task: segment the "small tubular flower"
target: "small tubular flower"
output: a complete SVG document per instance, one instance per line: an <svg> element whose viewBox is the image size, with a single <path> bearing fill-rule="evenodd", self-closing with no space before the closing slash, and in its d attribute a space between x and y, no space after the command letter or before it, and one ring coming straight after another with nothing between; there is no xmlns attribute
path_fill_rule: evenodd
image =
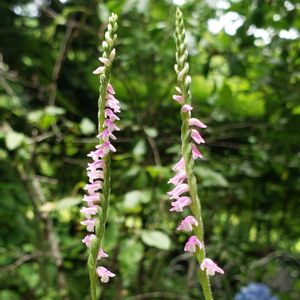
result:
<svg viewBox="0 0 300 300"><path fill-rule="evenodd" d="M181 104L183 104L184 100L183 96L179 95L173 95L173 99L177 102Z"/></svg>
<svg viewBox="0 0 300 300"><path fill-rule="evenodd" d="M189 126L194 126L200 128L207 128L207 126L199 120L196 118L190 118L188 122Z"/></svg>
<svg viewBox="0 0 300 300"><path fill-rule="evenodd" d="M99 276L102 283L106 283L108 282L110 277L115 277L116 275L108 270L104 267L100 266L102 267L98 267L96 270L97 275Z"/></svg>
<svg viewBox="0 0 300 300"><path fill-rule="evenodd" d="M79 211L81 212L85 215L86 219L91 219L91 216L97 214L98 206L94 205L89 207L84 207Z"/></svg>
<svg viewBox="0 0 300 300"><path fill-rule="evenodd" d="M86 247L90 248L91 246L92 240L96 238L96 235L94 234L88 234L90 235L86 235L82 240L82 241L86 246Z"/></svg>
<svg viewBox="0 0 300 300"><path fill-rule="evenodd" d="M192 155L193 159L202 158L203 158L203 155L202 154L198 149L195 144L192 144Z"/></svg>
<svg viewBox="0 0 300 300"><path fill-rule="evenodd" d="M183 212L183 208L190 205L192 202L190 198L185 196L179 198L175 201L171 202L172 209L171 207L170 211L180 212Z"/></svg>
<svg viewBox="0 0 300 300"><path fill-rule="evenodd" d="M192 129L191 132L191 136L196 143L198 144L205 143L204 139L203 139L198 131L194 129Z"/></svg>
<svg viewBox="0 0 300 300"><path fill-rule="evenodd" d="M187 216L183 221L182 219L180 226L177 227L177 230L181 231L185 231L190 232L193 230L193 226L198 226L198 222L194 217L190 215L191 216Z"/></svg>
<svg viewBox="0 0 300 300"><path fill-rule="evenodd" d="M184 248L184 251L187 252L195 253L196 251L196 246L200 247L198 248L200 249L204 248L203 247L202 243L201 243L197 237L197 236L194 235L190 237L187 242Z"/></svg>
<svg viewBox="0 0 300 300"><path fill-rule="evenodd" d="M182 107L182 111L185 112L189 112L193 110L193 107L192 106L188 104L184 104Z"/></svg>
<svg viewBox="0 0 300 300"><path fill-rule="evenodd" d="M109 255L107 253L106 254L102 248L100 248L97 258L97 260L100 260L102 258L107 258Z"/></svg>
<svg viewBox="0 0 300 300"><path fill-rule="evenodd" d="M201 264L200 267L202 271L206 270L207 275L211 276L215 275L216 271L217 272L221 274L224 274L224 272L221 268L217 266L218 265L211 260L212 259L206 258L205 258Z"/></svg>
<svg viewBox="0 0 300 300"><path fill-rule="evenodd" d="M178 171L168 182L168 183L172 183L173 185L177 185L183 183L186 179L186 174L184 170L180 171Z"/></svg>
<svg viewBox="0 0 300 300"><path fill-rule="evenodd" d="M168 195L170 196L170 199L176 199L180 198L180 195L189 191L189 187L188 184L180 184L176 186L175 187L175 188L169 192L168 191Z"/></svg>
<svg viewBox="0 0 300 300"><path fill-rule="evenodd" d="M96 219L87 219L85 220L81 222L79 222L83 225L87 226L87 231L89 232L93 232L94 230L94 228L96 223Z"/></svg>
<svg viewBox="0 0 300 300"><path fill-rule="evenodd" d="M181 157L179 161L176 163L172 169L174 171L179 171L184 170L184 168L185 166L183 157Z"/></svg>

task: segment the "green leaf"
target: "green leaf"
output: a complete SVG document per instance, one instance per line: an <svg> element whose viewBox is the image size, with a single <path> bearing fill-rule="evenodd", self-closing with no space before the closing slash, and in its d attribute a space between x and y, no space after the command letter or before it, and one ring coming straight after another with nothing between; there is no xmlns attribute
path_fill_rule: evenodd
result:
<svg viewBox="0 0 300 300"><path fill-rule="evenodd" d="M214 171L208 168L202 166L200 167L196 167L194 168L195 174L199 176L201 179L202 180L201 185L205 187L210 187L214 186L223 187L228 187L228 182L224 176L220 173Z"/></svg>
<svg viewBox="0 0 300 300"><path fill-rule="evenodd" d="M79 196L69 196L71 197L66 197L56 202L55 207L56 210L67 209L73 207L77 205L81 202L81 197Z"/></svg>
<svg viewBox="0 0 300 300"><path fill-rule="evenodd" d="M135 146L133 150L133 155L137 158L139 158L143 156L146 152L146 148L145 141L143 140L139 140Z"/></svg>
<svg viewBox="0 0 300 300"><path fill-rule="evenodd" d="M151 137L152 138L156 138L158 136L158 132L156 128L151 127L147 127L145 128L144 129L144 130L147 136Z"/></svg>
<svg viewBox="0 0 300 300"><path fill-rule="evenodd" d="M150 200L151 196L150 191L136 190L132 191L131 191L125 194L124 199L124 204L123 202L125 212L134 212L136 213L140 211L141 209L141 203L148 203Z"/></svg>
<svg viewBox="0 0 300 300"><path fill-rule="evenodd" d="M144 243L149 246L164 250L169 250L171 245L171 241L168 235L161 231L155 230L143 230L141 234L141 238Z"/></svg>
<svg viewBox="0 0 300 300"><path fill-rule="evenodd" d="M45 113L52 116L53 114L53 116L58 115L62 115L66 112L65 111L63 108L54 106L47 106L45 109Z"/></svg>
<svg viewBox="0 0 300 300"><path fill-rule="evenodd" d="M122 240L120 249L122 250L119 255L118 258L121 262L129 265L133 263L137 263L142 259L144 247L142 243L131 238L129 239Z"/></svg>
<svg viewBox="0 0 300 300"><path fill-rule="evenodd" d="M95 124L89 119L87 118L83 118L82 121L81 121L79 126L81 131L84 135L88 135L91 134L95 132L96 128Z"/></svg>
<svg viewBox="0 0 300 300"><path fill-rule="evenodd" d="M5 142L6 146L9 150L13 150L19 147L24 142L26 138L24 134L13 131L9 131L5 137Z"/></svg>

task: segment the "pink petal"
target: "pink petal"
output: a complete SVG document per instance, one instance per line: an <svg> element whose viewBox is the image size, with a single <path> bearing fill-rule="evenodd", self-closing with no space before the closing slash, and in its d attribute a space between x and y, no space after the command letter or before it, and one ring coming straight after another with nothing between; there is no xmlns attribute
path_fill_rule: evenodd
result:
<svg viewBox="0 0 300 300"><path fill-rule="evenodd" d="M183 96L179 95L173 95L173 99L178 102L178 103L183 104L184 99Z"/></svg>
<svg viewBox="0 0 300 300"><path fill-rule="evenodd" d="M201 136L197 130L193 129L191 131L191 136L193 139L197 144L204 143L205 143L204 139Z"/></svg>
<svg viewBox="0 0 300 300"><path fill-rule="evenodd" d="M203 156L194 143L193 145L192 143L192 153L193 159L197 159L199 156L199 158L203 158Z"/></svg>
<svg viewBox="0 0 300 300"><path fill-rule="evenodd" d="M100 57L99 56L99 61L103 63L103 64L107 66L110 65L110 60L108 58Z"/></svg>
<svg viewBox="0 0 300 300"><path fill-rule="evenodd" d="M112 85L109 83L107 86L107 90L110 94L115 95L115 91Z"/></svg>
<svg viewBox="0 0 300 300"><path fill-rule="evenodd" d="M98 75L96 74L101 74L105 72L105 67L101 67L103 66L99 67L93 71L93 74Z"/></svg>
<svg viewBox="0 0 300 300"><path fill-rule="evenodd" d="M193 107L191 106L192 105L186 104L182 106L182 111L184 112L188 112L193 110Z"/></svg>
<svg viewBox="0 0 300 300"><path fill-rule="evenodd" d="M189 126L195 126L201 128L206 128L207 126L199 120L195 118L190 118L189 121Z"/></svg>

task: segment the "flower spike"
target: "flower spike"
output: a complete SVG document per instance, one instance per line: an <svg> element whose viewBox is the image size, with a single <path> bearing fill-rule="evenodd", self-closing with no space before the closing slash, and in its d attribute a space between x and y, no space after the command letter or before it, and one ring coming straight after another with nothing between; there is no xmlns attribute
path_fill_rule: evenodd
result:
<svg viewBox="0 0 300 300"><path fill-rule="evenodd" d="M101 247L106 224L110 193L110 167L111 153L116 151L115 147L112 145L111 141L117 138L112 132L119 129L114 123L120 119L116 114L120 112L120 103L115 97L115 91L110 82L110 75L111 69L116 53L114 46L117 38L116 32L118 27L117 22L118 18L116 14L112 14L109 19L107 30L105 33L105 40L102 44L103 50L103 55L98 59L102 65L95 69L92 73L100 76L100 84L98 106L98 135L99 143L94 150L90 152L87 156L94 160L87 166L87 174L89 179L89 183L85 185L84 190L88 193L83 197L83 201L87 203L87 206L80 209L86 219L80 223L87 227L87 231L91 233L85 237L82 241L90 250L88 261L88 265L90 281L91 299L97 300L97 278L99 277L102 283L108 282L110 278L116 275L102 266L98 266L98 261L102 262L102 258L109 257Z"/></svg>
<svg viewBox="0 0 300 300"><path fill-rule="evenodd" d="M193 170L196 158L202 158L202 154L196 146L205 143L199 131L207 126L199 120L191 117L193 107L191 102L192 96L190 90L191 78L188 73L189 69L187 45L185 37L185 31L182 12L177 7L176 16L176 29L175 33L176 41L176 63L174 67L177 77L176 93L172 97L181 107L180 111L182 123L181 132L181 141L182 145L181 150L182 157L175 165L172 169L176 174L167 182L176 186L167 194L172 201L170 211L174 212L181 213L186 206L190 209L191 214L183 219L177 229L188 233L193 233L185 244L184 251L189 252L194 254L200 266L199 271L199 277L205 300L213 300L209 279L209 275L213 275L217 272L224 274L223 270L218 267L210 260L205 257L204 235L200 201L197 192L197 182Z"/></svg>

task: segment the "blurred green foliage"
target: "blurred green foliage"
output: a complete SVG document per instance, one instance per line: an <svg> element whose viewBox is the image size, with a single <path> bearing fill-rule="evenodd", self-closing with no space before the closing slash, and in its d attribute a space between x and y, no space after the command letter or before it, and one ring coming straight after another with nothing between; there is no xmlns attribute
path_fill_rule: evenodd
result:
<svg viewBox="0 0 300 300"><path fill-rule="evenodd" d="M107 18L111 10L119 14L120 22L117 59L113 71L112 81L122 104L121 127L112 164L112 192L110 213L104 245L111 257L105 262L118 276L102 289L102 299L200 299L201 291L195 275L196 266L194 260L182 252L186 236L174 231L181 217L169 212L170 205L166 195L171 164L179 157L180 118L178 105L171 100L175 85L174 62L174 3L170 0L85 1L81 0L57 1L39 1L12 0L0 2L0 175L0 234L0 300L31 299L89 299L88 275L86 265L87 252L81 241L86 232L79 223L82 218L79 212L85 181L86 155L95 144L98 89L98 78L90 73L96 66ZM233 1L188 0L182 8L185 14L191 67L194 114L209 125L205 133L204 160L195 164L205 221L207 251L225 270L225 276L215 276L212 281L216 299L231 299L240 287L250 281L266 282L282 300L300 299L300 244L299 203L300 127L299 34L300 22L298 1L245 0ZM215 31L217 21L230 18L225 27Z"/></svg>

